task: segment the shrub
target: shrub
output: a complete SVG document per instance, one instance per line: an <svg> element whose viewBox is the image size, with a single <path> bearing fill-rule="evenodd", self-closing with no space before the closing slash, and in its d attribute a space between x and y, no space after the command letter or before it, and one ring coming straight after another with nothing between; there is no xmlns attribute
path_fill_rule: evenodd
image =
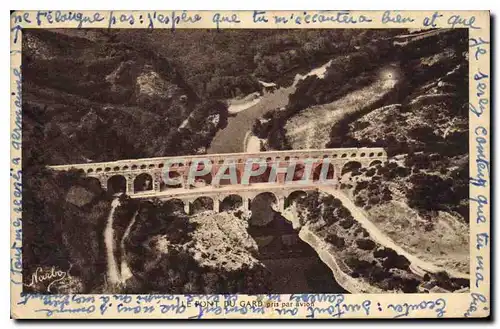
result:
<svg viewBox="0 0 500 329"><path fill-rule="evenodd" d="M341 206L337 208L336 213L337 217L341 218L345 218L351 215L350 211L345 207L343 206Z"/></svg>
<svg viewBox="0 0 500 329"><path fill-rule="evenodd" d="M409 268L410 262L407 258L401 255L395 255L397 256L392 256L388 257L383 261L382 265L387 269L392 268L404 269L405 270Z"/></svg>
<svg viewBox="0 0 500 329"><path fill-rule="evenodd" d="M365 202L363 198L359 196L358 195L355 199L355 205L359 207L363 207L365 204Z"/></svg>
<svg viewBox="0 0 500 329"><path fill-rule="evenodd" d="M371 198L370 196L368 203L371 205L376 205L380 203L380 198L376 196L372 196Z"/></svg>
<svg viewBox="0 0 500 329"><path fill-rule="evenodd" d="M348 229L354 225L355 223L354 219L350 218L346 218L340 221L339 224L342 228L347 229Z"/></svg>
<svg viewBox="0 0 500 329"><path fill-rule="evenodd" d="M366 273L370 271L373 267L370 262L353 257L349 257L345 262L347 266L353 270L353 272L357 272L362 276Z"/></svg>
<svg viewBox="0 0 500 329"><path fill-rule="evenodd" d="M358 182L353 192L355 194L359 193L362 190L367 188L369 183L368 181L361 181L359 182Z"/></svg>
<svg viewBox="0 0 500 329"><path fill-rule="evenodd" d="M378 258L395 257L397 256L397 253L392 249L384 247L385 248L378 249L373 253L374 257Z"/></svg>
<svg viewBox="0 0 500 329"><path fill-rule="evenodd" d="M333 233L332 235L327 236L326 241L330 243L334 246L340 249L341 247L342 249L345 245L345 239L341 237L340 237Z"/></svg>
<svg viewBox="0 0 500 329"><path fill-rule="evenodd" d="M360 239L356 240L356 243L359 248L365 250L373 250L376 246L375 242L373 240L369 239Z"/></svg>
<svg viewBox="0 0 500 329"><path fill-rule="evenodd" d="M365 175L369 177L371 177L375 175L376 171L376 169L374 168L370 168L366 173Z"/></svg>

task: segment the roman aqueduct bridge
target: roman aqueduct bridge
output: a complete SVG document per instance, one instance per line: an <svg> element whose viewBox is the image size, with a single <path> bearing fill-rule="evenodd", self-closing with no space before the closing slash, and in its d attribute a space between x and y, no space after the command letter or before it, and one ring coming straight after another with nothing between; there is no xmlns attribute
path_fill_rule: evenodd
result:
<svg viewBox="0 0 500 329"><path fill-rule="evenodd" d="M290 150L253 153L236 153L199 155L122 160L107 162L59 165L50 166L51 169L60 171L77 170L89 177L98 180L102 187L116 193L124 193L134 198L146 198L157 197L161 199L178 199L187 201L186 210L193 200L203 195L210 196L214 201L214 210L217 210L219 204L226 197L233 194L243 196L243 204L257 194L267 191L275 194L279 209L283 209L287 197L296 190L313 189L315 185L323 183L325 178L328 184L337 186L343 173L351 169L370 166L387 161L386 151L382 148L341 148L338 149ZM188 180L191 165L200 165L199 159L205 159L211 167L210 172L193 182ZM226 163L231 163L236 169L237 182L223 179L212 185L212 179L218 175L220 169L226 170ZM242 178L247 161L253 161L254 166L265 166L265 170L259 177L252 177L246 183ZM168 179L178 181L176 185L164 183L168 166ZM308 177L303 177L308 173L304 170L307 160L311 166ZM290 166L294 177L285 177ZM275 169L274 176L269 173ZM300 181L307 178L308 182ZM322 168L328 165L328 170Z"/></svg>

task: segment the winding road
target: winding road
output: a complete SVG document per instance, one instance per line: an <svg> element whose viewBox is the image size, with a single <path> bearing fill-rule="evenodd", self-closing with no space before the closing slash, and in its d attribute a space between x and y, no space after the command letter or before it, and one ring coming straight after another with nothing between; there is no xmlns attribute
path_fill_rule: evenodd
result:
<svg viewBox="0 0 500 329"><path fill-rule="evenodd" d="M117 285L122 282L120 272L116 260L114 253L115 248L114 235L113 223L114 219L114 214L116 209L120 204L119 198L115 198L111 204L111 209L109 213L107 223L104 232L104 241L106 250L107 264L107 276L108 282L112 285Z"/></svg>
<svg viewBox="0 0 500 329"><path fill-rule="evenodd" d="M377 228L366 216L361 209L356 206L343 192L328 186L319 186L319 190L332 195L339 199L345 207L349 210L356 221L364 228L365 228L372 238L377 242L385 247L393 249L397 253L407 258L411 263L411 268L414 273L418 275L422 273L421 269L427 272L434 273L442 271L446 271L451 277L467 279L470 279L470 275L466 273L440 267L428 262L422 260L410 254L396 244L386 235Z"/></svg>

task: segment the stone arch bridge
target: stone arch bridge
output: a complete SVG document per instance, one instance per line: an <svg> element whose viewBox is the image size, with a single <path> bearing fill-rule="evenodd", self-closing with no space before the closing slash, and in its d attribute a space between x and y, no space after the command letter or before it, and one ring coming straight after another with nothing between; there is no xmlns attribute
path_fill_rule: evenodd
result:
<svg viewBox="0 0 500 329"><path fill-rule="evenodd" d="M73 169L81 172L87 176L96 179L104 189L111 189L113 193L125 193L131 196L138 194L160 197L175 194L181 191L186 190L205 188L209 185L213 188L221 188L230 186L234 188L263 183L267 183L268 188L285 184L286 168L293 166L293 182L305 177L304 164L307 160L312 162L308 178L312 183L320 181L320 170L327 164L326 179L333 185L338 185L342 174L351 167L367 167L387 160L386 151L382 148L338 148L336 149L290 150L253 153L238 153L214 154L122 160L107 162L59 165L49 167L54 170L65 171ZM237 174L237 185L232 182L222 181L215 186L210 184L212 179L228 161L234 164ZM206 159L211 166L211 171L193 183L188 181L189 169L192 163L200 159ZM260 159L260 163L265 167L265 172L259 177L252 177L247 183L241 180L246 162L251 159ZM165 184L165 173L168 166L168 177L179 182L174 186ZM271 167L278 170L275 179L269 181Z"/></svg>
<svg viewBox="0 0 500 329"><path fill-rule="evenodd" d="M154 193L145 193L135 194L130 197L137 199L143 199L156 198L165 202L169 203L173 206L182 207L186 214L191 214L193 209L197 203L206 210L212 210L216 212L238 209L250 210L250 206L253 200L262 196L273 200L273 208L275 211L282 212L298 198L305 196L307 192L318 190L317 186L311 185L301 185L293 184L289 186L277 186L271 187L263 183L245 187L213 189L207 190L203 189L199 190L195 189L177 193L159 195Z"/></svg>

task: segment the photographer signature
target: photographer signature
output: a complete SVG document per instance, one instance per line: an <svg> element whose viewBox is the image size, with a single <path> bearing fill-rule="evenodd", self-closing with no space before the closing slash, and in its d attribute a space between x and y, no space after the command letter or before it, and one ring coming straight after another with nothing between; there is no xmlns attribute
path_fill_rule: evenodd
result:
<svg viewBox="0 0 500 329"><path fill-rule="evenodd" d="M25 286L29 287L33 287L38 284L49 283L46 290L50 293L51 289L54 284L59 282L70 276L70 271L72 267L72 263L67 271L56 270L55 266L48 268L37 267L35 271L31 276L31 282Z"/></svg>

